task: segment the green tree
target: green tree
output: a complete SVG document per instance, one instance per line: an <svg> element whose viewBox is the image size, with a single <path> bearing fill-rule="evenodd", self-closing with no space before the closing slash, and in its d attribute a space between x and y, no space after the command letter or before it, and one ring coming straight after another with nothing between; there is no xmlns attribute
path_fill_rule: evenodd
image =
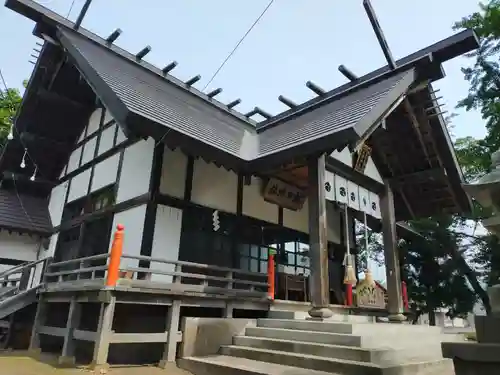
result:
<svg viewBox="0 0 500 375"><path fill-rule="evenodd" d="M2 148L6 145L7 137L13 124L13 120L21 103L22 99L18 90L16 89L9 89L0 91L0 147Z"/></svg>

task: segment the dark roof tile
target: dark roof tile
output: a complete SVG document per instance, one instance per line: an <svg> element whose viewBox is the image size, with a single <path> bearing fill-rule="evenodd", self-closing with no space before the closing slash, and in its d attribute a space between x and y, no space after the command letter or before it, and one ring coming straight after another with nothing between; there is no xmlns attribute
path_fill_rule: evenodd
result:
<svg viewBox="0 0 500 375"><path fill-rule="evenodd" d="M48 209L48 201L44 198L35 197L23 194L18 194L14 191L0 188L0 228L5 229L14 230L22 232L41 234L49 234L52 230L52 226Z"/></svg>
<svg viewBox="0 0 500 375"><path fill-rule="evenodd" d="M354 87L347 93L342 93L314 111L310 111L275 126L258 131L254 126L231 115L178 87L167 80L134 62L125 59L110 49L75 32L67 29L60 29L60 38L63 45L73 57L88 80L98 80L109 88L127 110L164 127L165 134L170 129L211 146L245 161L250 161L322 139L343 130L353 130L359 137L382 116L398 97L406 92L415 79L414 69L395 73L387 78L370 85L365 82L358 87ZM347 138L338 141L349 142ZM97 82L89 82L95 86ZM323 142L319 148L324 147Z"/></svg>

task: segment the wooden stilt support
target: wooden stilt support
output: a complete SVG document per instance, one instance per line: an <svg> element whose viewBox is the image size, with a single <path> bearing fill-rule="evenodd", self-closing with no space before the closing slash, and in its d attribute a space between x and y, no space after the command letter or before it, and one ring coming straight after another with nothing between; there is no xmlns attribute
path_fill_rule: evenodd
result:
<svg viewBox="0 0 500 375"><path fill-rule="evenodd" d="M180 309L181 300L173 300L172 306L169 309L167 316L167 328L168 332L167 337L167 343L166 343L162 359L159 364L159 367L165 368L174 363L176 358L177 344L177 337L179 329Z"/></svg>
<svg viewBox="0 0 500 375"><path fill-rule="evenodd" d="M62 353L58 360L59 364L64 365L75 365L75 359L74 355L75 347L74 330L77 329L80 322L81 314L81 304L76 301L76 298L73 298L70 303L70 307L67 320L66 329L66 333L64 337L64 342L63 346Z"/></svg>
<svg viewBox="0 0 500 375"><path fill-rule="evenodd" d="M112 296L109 303L102 303L99 319L98 329L96 333L96 340L94 345L94 349L92 366L94 369L105 368L107 367L108 354L109 352L110 336L112 332L112 326L116 301L116 297Z"/></svg>
<svg viewBox="0 0 500 375"><path fill-rule="evenodd" d="M39 328L45 324L46 318L47 304L44 300L43 296L40 296L38 303L34 321L32 331L30 342L29 351L33 354L39 354L41 350L40 341Z"/></svg>

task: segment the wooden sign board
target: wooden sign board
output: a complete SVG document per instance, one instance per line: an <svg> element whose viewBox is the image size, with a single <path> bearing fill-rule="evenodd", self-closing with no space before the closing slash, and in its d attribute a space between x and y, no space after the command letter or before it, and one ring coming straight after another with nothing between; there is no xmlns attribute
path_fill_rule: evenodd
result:
<svg viewBox="0 0 500 375"><path fill-rule="evenodd" d="M356 302L357 306L362 308L377 309L386 309L385 295L384 291L380 288L376 286L365 285L361 284L356 287Z"/></svg>
<svg viewBox="0 0 500 375"><path fill-rule="evenodd" d="M361 148L357 154L357 157L354 164L354 170L355 170L361 173L364 173L367 163L371 154L371 149L368 145L363 144Z"/></svg>
<svg viewBox="0 0 500 375"><path fill-rule="evenodd" d="M306 192L295 186L274 178L270 178L263 190L263 196L266 201L276 204L282 207L296 211L302 209L303 206L307 197Z"/></svg>

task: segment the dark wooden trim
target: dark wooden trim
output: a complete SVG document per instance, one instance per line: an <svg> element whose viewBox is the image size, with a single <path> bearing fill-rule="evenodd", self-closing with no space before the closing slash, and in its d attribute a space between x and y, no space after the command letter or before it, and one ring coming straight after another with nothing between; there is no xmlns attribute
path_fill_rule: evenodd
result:
<svg viewBox="0 0 500 375"><path fill-rule="evenodd" d="M192 193L193 182L194 166L195 158L192 156L188 156L187 159L186 174L185 183L184 200L189 201L191 201Z"/></svg>
<svg viewBox="0 0 500 375"><path fill-rule="evenodd" d="M134 139L128 139L112 149L108 150L89 162L82 166L76 169L59 180L59 184L83 172L102 161L110 157L141 140L136 138Z"/></svg>
<svg viewBox="0 0 500 375"><path fill-rule="evenodd" d="M242 220L243 200L244 176L240 173L238 176L237 184L236 205L236 216L237 223L236 228L240 228ZM238 244L237 237L237 233L232 233L232 237L231 260L233 268L239 268L239 254L237 244Z"/></svg>
<svg viewBox="0 0 500 375"><path fill-rule="evenodd" d="M379 194L383 191L384 187L383 183L381 183L369 177L362 173L356 171L351 167L338 160L333 157L329 156L326 161L326 170L327 170L348 180L353 182L362 187L375 193Z"/></svg>
<svg viewBox="0 0 500 375"><path fill-rule="evenodd" d="M90 222L98 219L106 215L110 214L114 214L128 210L149 202L151 198L149 192L141 195L119 203L85 215L83 215L54 228L53 234L70 229L78 226L85 222Z"/></svg>
<svg viewBox="0 0 500 375"><path fill-rule="evenodd" d="M106 109L102 108L99 124L99 127L96 133L97 133L97 137L95 147L94 146L94 150L93 161L98 155L98 151L100 143L101 137L102 132L100 131L103 125L104 120L106 113ZM91 189L92 187L95 170L96 164L92 165L90 174L87 193L88 199L90 199Z"/></svg>
<svg viewBox="0 0 500 375"><path fill-rule="evenodd" d="M125 150L124 148L120 153L119 158L116 177L115 184L114 190L115 189L114 194L115 202L118 196L119 184L120 184L121 176L123 165Z"/></svg>
<svg viewBox="0 0 500 375"><path fill-rule="evenodd" d="M283 226L284 216L284 208L280 206L278 206L278 224L281 226Z"/></svg>
<svg viewBox="0 0 500 375"><path fill-rule="evenodd" d="M21 264L27 262L27 261L20 260L8 258L0 258L0 265L3 265L16 266Z"/></svg>
<svg viewBox="0 0 500 375"><path fill-rule="evenodd" d="M241 174L238 175L237 188L237 196L236 209L236 213L239 217L240 216L242 215L243 205L243 198L244 180L244 176Z"/></svg>
<svg viewBox="0 0 500 375"><path fill-rule="evenodd" d="M113 147L116 147L117 143L118 133L120 131L119 126L116 122L115 120L115 129L113 141Z"/></svg>
<svg viewBox="0 0 500 375"><path fill-rule="evenodd" d="M107 129L111 127L113 125L117 122L113 119L104 124L104 121L105 117L102 117L102 114L100 122L99 129L90 135L85 137L85 138L78 142L74 147L72 151L76 150L79 147L84 144L85 144L93 138L97 137L98 136ZM106 110L103 106L103 112L106 112Z"/></svg>
<svg viewBox="0 0 500 375"><path fill-rule="evenodd" d="M163 160L165 145L162 142L154 147L149 189L151 200L147 205L145 214L142 238L140 254L146 256L151 256L152 252L157 210L156 196L158 195L162 174ZM149 268L151 262L143 261L139 261L139 267Z"/></svg>

